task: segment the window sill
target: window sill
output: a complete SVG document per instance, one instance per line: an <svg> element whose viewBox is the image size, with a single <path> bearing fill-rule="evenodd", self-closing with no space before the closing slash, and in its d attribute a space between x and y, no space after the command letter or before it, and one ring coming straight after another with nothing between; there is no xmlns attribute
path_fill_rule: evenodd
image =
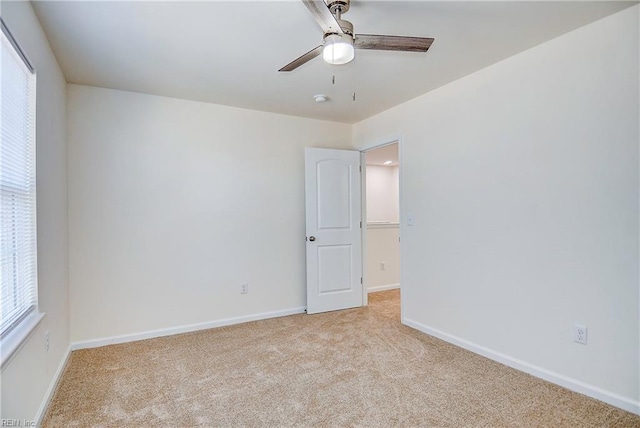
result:
<svg viewBox="0 0 640 428"><path fill-rule="evenodd" d="M19 350L26 342L33 333L44 317L45 313L38 312L37 309L29 315L7 335L0 340L0 369L4 369Z"/></svg>

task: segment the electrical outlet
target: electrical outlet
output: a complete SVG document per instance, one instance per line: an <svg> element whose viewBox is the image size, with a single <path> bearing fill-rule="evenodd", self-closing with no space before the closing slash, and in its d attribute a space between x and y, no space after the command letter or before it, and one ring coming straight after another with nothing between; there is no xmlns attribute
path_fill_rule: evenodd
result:
<svg viewBox="0 0 640 428"><path fill-rule="evenodd" d="M381 261L380 264L380 270L384 270L382 271L386 270L385 261Z"/></svg>
<svg viewBox="0 0 640 428"><path fill-rule="evenodd" d="M574 324L573 332L574 342L586 345L587 343L587 327L579 324Z"/></svg>
<svg viewBox="0 0 640 428"><path fill-rule="evenodd" d="M249 283L242 283L240 289L240 293L243 294L247 294L249 291Z"/></svg>
<svg viewBox="0 0 640 428"><path fill-rule="evenodd" d="M48 351L50 346L50 338L49 331L46 331L44 336L45 342L45 351Z"/></svg>

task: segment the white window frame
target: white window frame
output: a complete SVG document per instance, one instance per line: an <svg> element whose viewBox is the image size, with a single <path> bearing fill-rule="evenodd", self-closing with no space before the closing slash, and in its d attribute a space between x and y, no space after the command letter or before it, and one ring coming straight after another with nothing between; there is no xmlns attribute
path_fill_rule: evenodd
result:
<svg viewBox="0 0 640 428"><path fill-rule="evenodd" d="M32 280L29 287L33 287L33 294L34 298L33 305L25 311L14 321L12 325L0 338L0 367L4 368L32 334L43 318L45 314L40 312L38 306L37 253L37 246L34 239L33 249L32 247L34 263ZM35 143L36 145L35 118L36 111L35 101L36 73L34 68L6 26L1 17L0 19L2 38L7 40L13 49L14 55L20 58L31 76L34 94L29 107L33 116L31 137L28 143L32 145L33 154L32 165L33 173L35 176ZM37 237L37 230L35 217L36 213L35 184L35 179L34 177L33 196L33 219L32 224L34 237Z"/></svg>

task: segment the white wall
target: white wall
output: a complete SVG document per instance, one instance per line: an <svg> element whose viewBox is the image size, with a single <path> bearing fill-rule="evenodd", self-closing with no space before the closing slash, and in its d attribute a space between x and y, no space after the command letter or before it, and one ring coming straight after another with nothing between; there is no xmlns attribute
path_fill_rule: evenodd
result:
<svg viewBox="0 0 640 428"><path fill-rule="evenodd" d="M400 253L399 230L398 224L371 224L367 226L366 239L365 278L365 283L368 292L372 292L386 290L400 287ZM383 269L381 264L385 264Z"/></svg>
<svg viewBox="0 0 640 428"><path fill-rule="evenodd" d="M399 287L400 283L400 260L399 229L397 224L399 220L399 166L388 166L366 165L366 184L367 226L365 260L365 285L369 292L379 291ZM396 224L375 224L383 222ZM384 270L380 264L384 262Z"/></svg>
<svg viewBox="0 0 640 428"><path fill-rule="evenodd" d="M364 149L402 136L404 214L415 214L415 226L403 226L403 308L404 322L505 362L640 413L639 402L639 226L639 104L638 5L515 56L355 125L354 143ZM572 325L577 321L589 327L588 346L572 342Z"/></svg>
<svg viewBox="0 0 640 428"><path fill-rule="evenodd" d="M305 307L304 146L350 148L351 126L347 125L148 95L82 86L68 85L70 260L72 343L178 327L276 311L301 310ZM249 282L250 294L240 295L240 283Z"/></svg>
<svg viewBox="0 0 640 428"><path fill-rule="evenodd" d="M397 223L399 220L399 183L398 166L388 166L366 165L366 184L367 218L367 222L393 222Z"/></svg>
<svg viewBox="0 0 640 428"><path fill-rule="evenodd" d="M36 420L69 351L69 310L66 161L66 82L29 2L2 2L2 17L13 34L37 70L36 153L37 194L38 290L40 311L46 312L46 316L24 345L2 371L0 418ZM50 334L50 348L48 352L44 349L44 335L47 330Z"/></svg>

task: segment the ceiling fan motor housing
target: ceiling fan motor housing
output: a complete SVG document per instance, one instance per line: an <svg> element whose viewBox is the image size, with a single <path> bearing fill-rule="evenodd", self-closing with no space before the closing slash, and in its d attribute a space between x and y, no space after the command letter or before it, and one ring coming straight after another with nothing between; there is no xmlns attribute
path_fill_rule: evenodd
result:
<svg viewBox="0 0 640 428"><path fill-rule="evenodd" d="M344 20L341 19L337 21L344 33L349 35L353 38L353 25L351 22Z"/></svg>
<svg viewBox="0 0 640 428"><path fill-rule="evenodd" d="M346 13L349 9L350 5L350 0L324 0L331 13L335 15L338 14L342 14Z"/></svg>
<svg viewBox="0 0 640 428"><path fill-rule="evenodd" d="M325 2L330 11L334 16L338 24L344 33L350 35L352 40L354 36L353 24L350 22L341 18L341 15L345 13L349 10L350 4L350 0L325 0ZM325 37L329 35L334 33L327 33L323 36Z"/></svg>
<svg viewBox="0 0 640 428"><path fill-rule="evenodd" d="M337 21L345 35L348 35L352 40L354 37L353 29L353 25L351 22L344 20L337 20ZM331 33L325 33L323 37L324 38L332 34L336 34L337 33L333 33L329 32Z"/></svg>

